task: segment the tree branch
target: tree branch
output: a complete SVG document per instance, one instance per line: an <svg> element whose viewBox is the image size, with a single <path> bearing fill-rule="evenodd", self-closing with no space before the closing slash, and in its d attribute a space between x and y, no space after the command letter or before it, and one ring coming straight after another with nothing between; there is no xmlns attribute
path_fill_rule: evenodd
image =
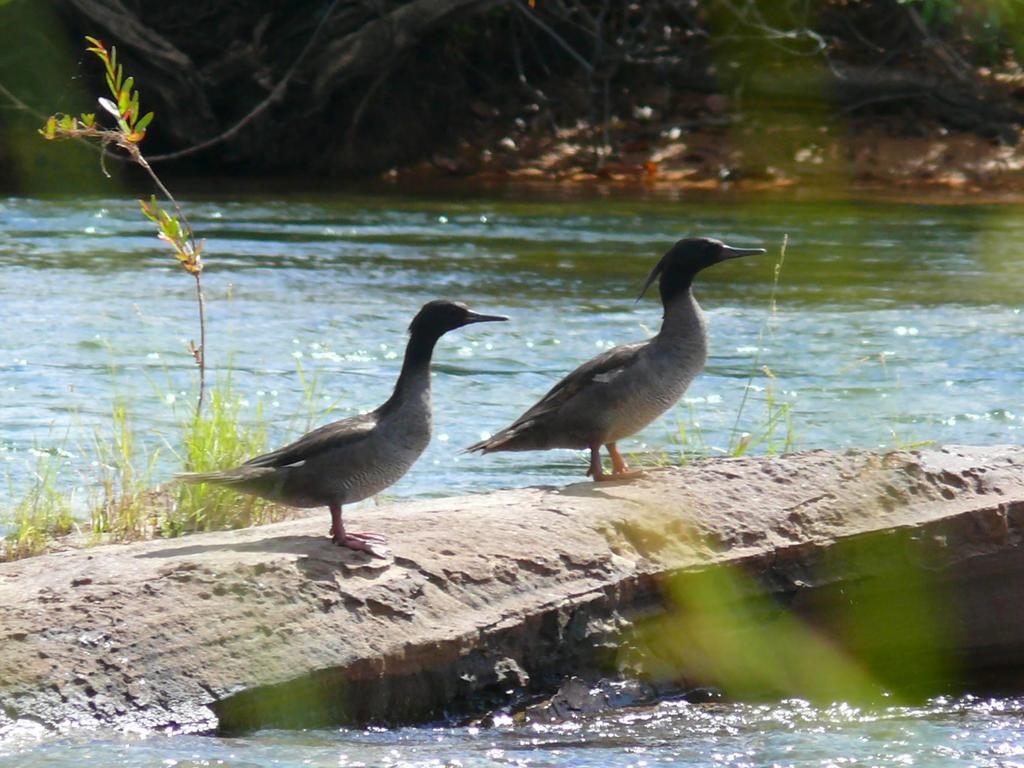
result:
<svg viewBox="0 0 1024 768"><path fill-rule="evenodd" d="M121 0L69 0L70 4L82 14L108 31L121 45L130 47L143 54L138 63L143 66L136 68L152 67L164 73L171 80L162 86L173 93L164 94L164 101L177 106L182 119L171 123L172 127L181 138L209 133L216 120L208 99L203 82L191 58L161 35L140 21Z"/></svg>
<svg viewBox="0 0 1024 768"><path fill-rule="evenodd" d="M151 156L150 161L157 162L178 159L192 155L231 139L275 103L282 100L289 84L299 67L312 49L314 43L335 9L338 0L334 0L309 38L304 47L285 74L272 89L269 95L232 126L215 136L196 144L177 151Z"/></svg>
<svg viewBox="0 0 1024 768"><path fill-rule="evenodd" d="M412 0L367 23L360 29L328 44L312 63L310 70L315 73L312 90L316 100L325 101L336 88L354 78L374 71L398 54L418 43L420 39L450 15L460 11L478 12L493 7L506 4L513 0Z"/></svg>

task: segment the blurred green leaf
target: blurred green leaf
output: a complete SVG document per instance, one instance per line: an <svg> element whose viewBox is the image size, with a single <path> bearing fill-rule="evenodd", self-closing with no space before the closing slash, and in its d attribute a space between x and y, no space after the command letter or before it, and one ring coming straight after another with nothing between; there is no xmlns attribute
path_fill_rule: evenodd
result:
<svg viewBox="0 0 1024 768"><path fill-rule="evenodd" d="M156 221L156 217L149 203L143 200L138 200L140 208L144 216L148 219L152 221Z"/></svg>
<svg viewBox="0 0 1024 768"><path fill-rule="evenodd" d="M144 132L154 117L154 112L149 112L140 119L138 121L135 126L135 130L139 132Z"/></svg>
<svg viewBox="0 0 1024 768"><path fill-rule="evenodd" d="M667 585L671 604L664 616L643 623L627 645L626 660L639 665L655 678L688 680L721 685L730 693L761 695L768 694L826 699L869 700L882 692L882 686L863 665L819 631L792 615L765 593L764 589L739 569L712 566L702 571L677 575Z"/></svg>

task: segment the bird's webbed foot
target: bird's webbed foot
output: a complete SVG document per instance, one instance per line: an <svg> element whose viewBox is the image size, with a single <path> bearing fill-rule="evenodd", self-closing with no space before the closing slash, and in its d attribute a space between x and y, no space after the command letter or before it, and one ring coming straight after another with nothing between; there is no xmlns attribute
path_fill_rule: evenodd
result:
<svg viewBox="0 0 1024 768"><path fill-rule="evenodd" d="M335 544L355 551L365 552L375 557L386 558L388 549L384 546L388 540L384 535L370 532L347 532L342 521L341 504L332 504L328 506L331 514L331 526L329 532L329 536Z"/></svg>
<svg viewBox="0 0 1024 768"><path fill-rule="evenodd" d="M388 549L385 545L388 539L380 534L369 532L347 532L343 529L332 537L333 542L337 545L356 551L365 552L375 557L386 558Z"/></svg>
<svg viewBox="0 0 1024 768"><path fill-rule="evenodd" d="M619 473L603 473L599 476L593 478L595 482L622 482L640 478L645 475L644 470L632 470ZM588 476L591 474L588 470Z"/></svg>
<svg viewBox="0 0 1024 768"><path fill-rule="evenodd" d="M626 462L619 452L616 443L612 442L605 446L612 460L613 470L612 475L602 478L608 480L628 480L644 476L643 470L631 470Z"/></svg>

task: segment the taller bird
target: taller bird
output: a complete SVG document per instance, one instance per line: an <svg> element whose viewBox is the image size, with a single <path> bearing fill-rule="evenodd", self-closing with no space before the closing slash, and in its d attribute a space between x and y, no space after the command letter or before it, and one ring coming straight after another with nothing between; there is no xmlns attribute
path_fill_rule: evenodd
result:
<svg viewBox="0 0 1024 768"><path fill-rule="evenodd" d="M466 449L483 453L561 448L590 450L590 467L587 473L598 481L625 478L630 472L615 443L639 431L676 403L706 363L708 344L706 320L692 292L692 281L699 271L726 260L766 252L761 248L735 248L709 238L687 238L676 242L652 269L640 293L641 298L657 277L664 311L660 332L649 340L617 346L584 363L556 384L547 394L509 426ZM603 472L600 450L605 445L614 466L611 476Z"/></svg>
<svg viewBox="0 0 1024 768"><path fill-rule="evenodd" d="M378 554L373 545L386 539L375 533L346 532L341 518L342 504L357 502L377 493L399 480L424 451L430 440L432 424L430 365L435 343L447 332L472 323L508 320L504 316L479 314L456 302L439 300L426 303L411 322L402 370L390 399L373 411L321 426L281 449L253 458L236 468L214 472L181 474L178 478L189 483L213 483L295 507L328 506L331 516L330 536L337 545Z"/></svg>

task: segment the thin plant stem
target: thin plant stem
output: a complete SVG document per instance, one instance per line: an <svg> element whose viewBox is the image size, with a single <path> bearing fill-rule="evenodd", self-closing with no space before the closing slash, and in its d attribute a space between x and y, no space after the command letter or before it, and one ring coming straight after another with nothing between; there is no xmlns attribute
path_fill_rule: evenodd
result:
<svg viewBox="0 0 1024 768"><path fill-rule="evenodd" d="M195 252L196 246L194 236L194 232L183 210L177 201L154 171L135 143L130 144L129 152L135 162L145 169L151 179L160 191L173 206L176 214L185 225L191 247Z"/></svg>
<svg viewBox="0 0 1024 768"><path fill-rule="evenodd" d="M196 406L196 419L200 417L204 400L205 388L205 341L206 337L205 320L205 300L202 288L200 270L193 272L196 286L197 306L200 340L198 347L190 342L190 350L197 365L199 376L199 388ZM137 163L146 170L154 183L161 192L171 203L175 210L176 214L184 224L193 253L197 251L193 228L180 205L153 170L136 145L132 145L132 154Z"/></svg>
<svg viewBox="0 0 1024 768"><path fill-rule="evenodd" d="M756 371L761 370L760 359L766 324L759 329L756 353L753 365L744 388L743 393L730 434L730 453L734 452L737 446L732 443L739 431L739 426ZM781 271L783 265L788 244L788 234L784 234L779 259L774 268L773 280L770 298L770 313L769 322L775 322L777 311L777 293Z"/></svg>
<svg viewBox="0 0 1024 768"><path fill-rule="evenodd" d="M195 416L198 421L201 414L203 404L205 387L205 300L201 283L201 272L194 273L196 289L200 335L200 343L198 349L193 346L192 352L197 364L199 372L199 389Z"/></svg>
<svg viewBox="0 0 1024 768"><path fill-rule="evenodd" d="M98 98L99 105L116 119L117 129L106 128L96 122L95 114L83 114L79 117L58 113L48 118L40 133L48 140L58 139L93 140L100 146L102 171L109 176L103 163L110 145L121 148L130 160L142 168L162 195L173 207L174 215L161 208L154 195L149 203L139 200L143 214L158 226L160 238L172 246L180 265L195 278L200 339L199 345L190 339L188 348L197 366L199 375L199 390L196 405L196 420L201 416L205 393L205 301L201 283L202 261L202 243L197 243L190 223L183 209L153 169L139 147L153 118L153 113L141 114L138 91L133 88L134 77L123 78L123 67L117 63L116 47L107 48L99 39L87 36L90 47L86 49L95 54L103 63L107 75L106 79L113 101L107 98ZM15 101L21 109L28 107L1 86L2 94Z"/></svg>
<svg viewBox="0 0 1024 768"><path fill-rule="evenodd" d="M163 196L171 203L187 234L189 245L193 253L198 253L193 229L181 206L149 164L136 143L113 139L113 143L125 150L134 162L144 169ZM191 341L188 348L197 365L199 376L199 388L196 406L196 419L200 417L204 400L205 388L205 300L201 283L201 267L192 273L196 284L197 304L200 341L198 347Z"/></svg>
<svg viewBox="0 0 1024 768"><path fill-rule="evenodd" d="M205 298L202 290L201 269L192 273L196 284L197 305L200 340L198 348L190 341L190 351L198 367L199 379L199 388L196 406L196 419L200 417L204 400L205 388ZM128 143L127 146L119 142L119 146L124 146L133 160L147 172L153 182L164 196L172 205L177 216L184 223L190 246L194 254L197 251L193 228L180 205L151 167L135 143Z"/></svg>

